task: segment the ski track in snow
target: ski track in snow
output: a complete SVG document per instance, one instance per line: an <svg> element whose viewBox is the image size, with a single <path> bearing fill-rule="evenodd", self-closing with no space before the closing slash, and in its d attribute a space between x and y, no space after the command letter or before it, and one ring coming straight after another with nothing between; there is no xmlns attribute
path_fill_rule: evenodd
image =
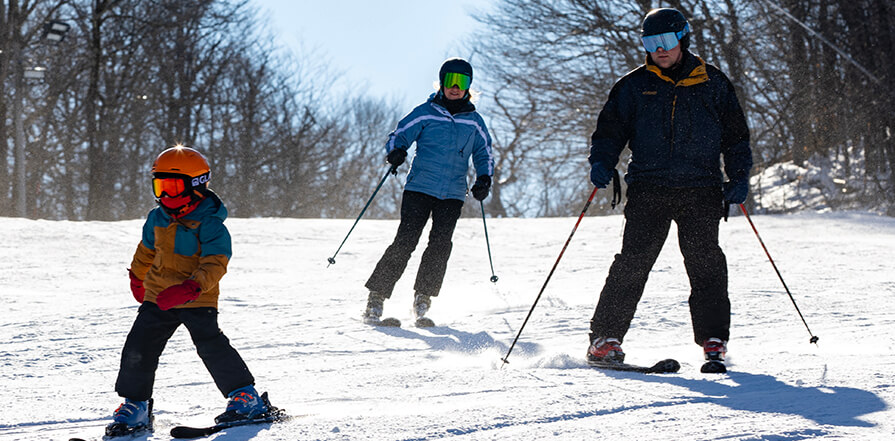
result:
<svg viewBox="0 0 895 441"><path fill-rule="evenodd" d="M895 219L857 213L802 214L752 217L819 345L808 344L809 335L746 220L738 215L721 225L721 244L728 258L733 319L728 375L701 375L701 349L693 344L687 301L689 287L673 229L652 274L624 347L630 363L647 364L672 356L682 363L680 374L651 375L593 370L584 364L589 320L613 256L620 247L621 216L587 217L583 221L506 364L501 362L574 224L574 218L488 220L497 284L492 283L481 219L461 219L455 232L453 253L441 295L434 299L430 315L438 326L425 330L411 327L412 285L426 233L384 312L403 321L404 328L371 328L359 321L366 299L365 280L395 233L397 220L361 220L331 267L326 264L354 220L229 219L235 253L222 284L220 324L274 404L299 417L283 423L233 428L208 439L297 440L673 439L708 440L886 439L895 435L895 358L891 334L895 327L893 257ZM98 440L120 398L113 392L121 348L138 307L128 291L127 269L140 236L142 220L115 222L59 222L0 218L0 378L7 401L0 408L0 440L66 440L73 435ZM136 440L167 440L170 427L182 424L206 426L226 406L182 327L168 344L158 369L155 389L156 431Z"/></svg>

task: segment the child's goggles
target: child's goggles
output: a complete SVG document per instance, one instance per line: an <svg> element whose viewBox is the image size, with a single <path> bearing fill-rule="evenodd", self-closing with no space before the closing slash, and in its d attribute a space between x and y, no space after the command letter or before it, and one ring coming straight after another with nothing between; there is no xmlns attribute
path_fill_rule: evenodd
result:
<svg viewBox="0 0 895 441"><path fill-rule="evenodd" d="M689 32L689 27L686 23L684 27L681 31L675 32L669 32L642 37L642 42L645 49L649 52L656 52L660 47L667 51L672 49L678 45L680 40Z"/></svg>
<svg viewBox="0 0 895 441"><path fill-rule="evenodd" d="M159 198L166 194L169 197L177 197L184 193L187 187L187 181L188 177L158 176L153 178L152 182L153 186L153 192L156 198Z"/></svg>
<svg viewBox="0 0 895 441"><path fill-rule="evenodd" d="M444 78L443 85L445 89L449 89L455 86L462 90L466 90L469 89L471 82L470 76L463 74L459 73L447 72Z"/></svg>

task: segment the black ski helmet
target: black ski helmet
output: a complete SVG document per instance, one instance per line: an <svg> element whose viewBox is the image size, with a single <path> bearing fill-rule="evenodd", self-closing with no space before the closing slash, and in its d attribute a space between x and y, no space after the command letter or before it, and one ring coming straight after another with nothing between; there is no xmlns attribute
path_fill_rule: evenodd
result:
<svg viewBox="0 0 895 441"><path fill-rule="evenodd" d="M642 23L641 32L641 36L655 35L670 32L682 32L685 28L689 29L689 23L685 16L679 11L673 8L661 8L651 10L645 17ZM687 49L690 41L690 32L688 31L679 39L682 49Z"/></svg>
<svg viewBox="0 0 895 441"><path fill-rule="evenodd" d="M450 58L445 60L440 69L439 74L439 88L443 87L444 80L446 73L460 73L469 76L471 83L473 76L473 69L469 62L461 58Z"/></svg>

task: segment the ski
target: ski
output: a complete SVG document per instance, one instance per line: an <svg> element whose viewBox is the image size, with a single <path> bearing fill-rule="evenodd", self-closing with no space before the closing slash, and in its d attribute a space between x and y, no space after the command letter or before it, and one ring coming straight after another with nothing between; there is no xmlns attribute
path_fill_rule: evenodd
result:
<svg viewBox="0 0 895 441"><path fill-rule="evenodd" d="M101 439L104 441L110 441L132 439L152 432L152 426L145 426L137 428L122 428L115 426L110 426L106 428L106 434ZM87 441L83 438L73 437L68 439L71 441Z"/></svg>
<svg viewBox="0 0 895 441"><path fill-rule="evenodd" d="M177 426L171 429L170 433L173 438L195 438L206 437L229 428L237 427L256 424L271 423L281 421L286 418L284 414L273 414L269 412L263 416L247 420L219 423L211 426L205 427Z"/></svg>
<svg viewBox="0 0 895 441"><path fill-rule="evenodd" d="M415 322L415 326L421 328L423 328L434 327L435 325L434 321L429 318L425 317L419 317Z"/></svg>
<svg viewBox="0 0 895 441"><path fill-rule="evenodd" d="M680 367L679 362L673 359L666 359L658 362L651 367L635 365L620 362L602 361L587 361L588 365L594 368L618 371L646 373L655 373L659 374L666 373L675 373L679 371Z"/></svg>
<svg viewBox="0 0 895 441"><path fill-rule="evenodd" d="M365 318L364 323L372 326L393 327L400 327L402 323L398 319L391 317L383 319L379 319Z"/></svg>
<svg viewBox="0 0 895 441"><path fill-rule="evenodd" d="M270 405L266 391L261 397L268 407L268 411L251 419L218 423L211 426L203 427L177 426L171 429L170 434L173 438L195 438L206 437L229 428L258 424L268 423L272 423L285 420L289 418L285 411Z"/></svg>
<svg viewBox="0 0 895 441"><path fill-rule="evenodd" d="M703 373L726 373L727 369L723 362L718 360L710 360L703 364L700 370Z"/></svg>

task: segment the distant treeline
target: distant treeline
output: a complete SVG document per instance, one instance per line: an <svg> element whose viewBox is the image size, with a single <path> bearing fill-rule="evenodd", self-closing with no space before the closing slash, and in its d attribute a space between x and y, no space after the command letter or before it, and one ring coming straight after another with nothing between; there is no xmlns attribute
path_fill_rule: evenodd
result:
<svg viewBox="0 0 895 441"><path fill-rule="evenodd" d="M0 216L80 220L116 220L142 217L152 205L147 176L152 159L164 148L180 143L204 151L212 164L212 187L222 194L234 216L355 217L385 171L383 141L400 116L410 110L364 94L337 97L330 87L336 76L314 53L290 54L277 47L258 15L257 5L244 0L5 0L0 3L0 159ZM751 124L756 173L773 164L790 161L798 165L823 163L840 185L828 198L832 206L878 208L895 203L892 172L895 167L895 96L890 86L895 45L895 6L888 0L743 0L700 1L496 0L488 10L473 12L485 31L467 37L469 57L476 68L476 88L484 92L477 105L494 135L496 166L492 198L486 199L486 212L496 216L551 216L577 214L590 190L586 164L589 136L613 82L646 59L639 41L639 21L651 7L674 6L691 18L693 52L722 69L733 81ZM390 179L365 216L395 217L400 199L400 177ZM45 39L47 22L60 20L71 26L61 42ZM469 214L478 213L477 204L466 204ZM604 196L593 211L604 211Z"/></svg>

